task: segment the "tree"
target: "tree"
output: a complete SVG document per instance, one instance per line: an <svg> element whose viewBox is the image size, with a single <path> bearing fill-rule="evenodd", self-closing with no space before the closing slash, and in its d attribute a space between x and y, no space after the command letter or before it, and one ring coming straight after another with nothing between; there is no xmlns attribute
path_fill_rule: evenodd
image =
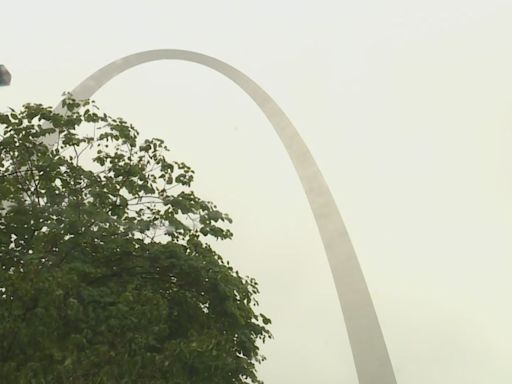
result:
<svg viewBox="0 0 512 384"><path fill-rule="evenodd" d="M198 197L191 189L194 172L185 163L166 160L167 148L159 138L138 143L138 132L124 120L103 114L92 101L77 101L68 96L61 102L66 114L59 114L39 104L26 104L19 111L11 110L0 115L0 376L5 383L173 383L192 384L260 383L255 372L255 366L263 360L257 345L270 337L268 318L255 312L257 284L254 279L241 276L207 243L207 239L229 239L233 235L225 226L232 221L213 204ZM59 135L58 144L50 148L41 142L43 137L57 131ZM91 134L78 134L89 129Z"/></svg>

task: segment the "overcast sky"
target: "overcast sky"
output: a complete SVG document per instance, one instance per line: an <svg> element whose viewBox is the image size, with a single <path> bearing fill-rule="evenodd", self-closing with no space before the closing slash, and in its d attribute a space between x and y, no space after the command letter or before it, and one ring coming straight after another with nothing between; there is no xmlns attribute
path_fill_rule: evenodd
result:
<svg viewBox="0 0 512 384"><path fill-rule="evenodd" d="M10 1L4 0L1 5L0 60L13 75L11 87L0 88L0 111L29 101L55 105L63 91L69 91L99 67L128 54L155 48L181 48L214 56L242 70L271 94L299 130L322 170L344 218L371 291L399 384L451 384L512 383L512 327L511 291L512 251L512 1L488 0L237 1ZM260 281L260 309L272 319L275 338L262 348L268 359L258 370L267 384L295 383L356 384L357 380L340 309L324 251L309 207L287 155L269 123L250 99L226 78L204 67L184 62L157 62L134 68L113 80L93 97L107 113L128 119L146 137L161 137L168 143L173 158L188 162L197 172L196 190L234 218L234 241L214 246L242 272Z"/></svg>

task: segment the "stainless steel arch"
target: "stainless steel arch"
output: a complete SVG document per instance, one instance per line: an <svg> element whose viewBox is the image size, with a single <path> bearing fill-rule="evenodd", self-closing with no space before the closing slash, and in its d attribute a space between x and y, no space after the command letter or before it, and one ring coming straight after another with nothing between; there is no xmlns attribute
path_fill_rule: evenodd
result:
<svg viewBox="0 0 512 384"><path fill-rule="evenodd" d="M356 255L342 219L331 193L311 153L289 119L272 98L250 78L235 68L222 61L206 55L190 51L170 49L163 49L141 52L124 57L105 66L94 73L77 86L71 93L78 99L90 98L96 91L117 75L135 66L145 63L160 60L180 60L198 63L223 74L243 89L261 109L279 136L291 159L302 184L315 218L328 259L342 310L358 377L360 384L396 384L395 376L371 297ZM57 137L53 135L45 138L44 142L49 145L56 144Z"/></svg>

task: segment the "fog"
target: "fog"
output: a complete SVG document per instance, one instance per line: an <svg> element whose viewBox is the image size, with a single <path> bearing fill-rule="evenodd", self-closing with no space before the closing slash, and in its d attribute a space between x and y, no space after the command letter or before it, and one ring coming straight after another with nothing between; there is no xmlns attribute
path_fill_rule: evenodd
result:
<svg viewBox="0 0 512 384"><path fill-rule="evenodd" d="M277 101L303 137L328 182L351 237L370 290L399 383L510 383L512 375L508 359L512 351L510 293L512 209L512 109L512 55L510 46L512 6L508 1L374 1L260 2L252 4L231 1L201 2L149 1L139 5L92 0L87 2L21 1L3 4L1 62L12 72L12 86L0 88L0 110L32 101L55 106L61 95L106 63L137 51L159 48L178 48L201 52L228 62L254 79ZM239 88L215 72L189 63L159 62L137 67L117 77L93 97L107 113L122 116L135 125L143 137L161 137L167 142L173 158L188 162L196 171L196 190L233 217L234 240L213 245L243 273L260 281L260 309L273 320L271 329L275 337L262 348L267 359L258 370L266 383L357 383L351 352L325 253L304 193L284 149L264 115Z"/></svg>

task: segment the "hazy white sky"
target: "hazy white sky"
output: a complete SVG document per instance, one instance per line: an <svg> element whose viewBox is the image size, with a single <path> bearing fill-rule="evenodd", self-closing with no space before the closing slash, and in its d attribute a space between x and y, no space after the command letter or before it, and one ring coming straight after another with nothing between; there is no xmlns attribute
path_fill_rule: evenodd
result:
<svg viewBox="0 0 512 384"><path fill-rule="evenodd" d="M511 0L357 1L202 1L17 1L2 2L0 60L13 74L12 86L0 89L0 110L30 101L54 105L63 91L68 91L101 66L125 55L154 48L178 48L198 51L226 61L249 75L275 98L305 139L330 185L351 236L372 293L399 384L499 384L512 382L512 314L510 295L512 288L512 105L512 4ZM237 268L261 282L261 310L273 319L274 339L263 348L268 359L259 370L266 383L357 383L341 313L321 242L300 184L280 142L261 112L235 85L211 70L189 63L159 62L132 69L107 85L94 97L101 107L134 123L144 137L157 136L166 140L175 158L189 163L197 172L196 189L234 217L234 241L216 246Z"/></svg>

